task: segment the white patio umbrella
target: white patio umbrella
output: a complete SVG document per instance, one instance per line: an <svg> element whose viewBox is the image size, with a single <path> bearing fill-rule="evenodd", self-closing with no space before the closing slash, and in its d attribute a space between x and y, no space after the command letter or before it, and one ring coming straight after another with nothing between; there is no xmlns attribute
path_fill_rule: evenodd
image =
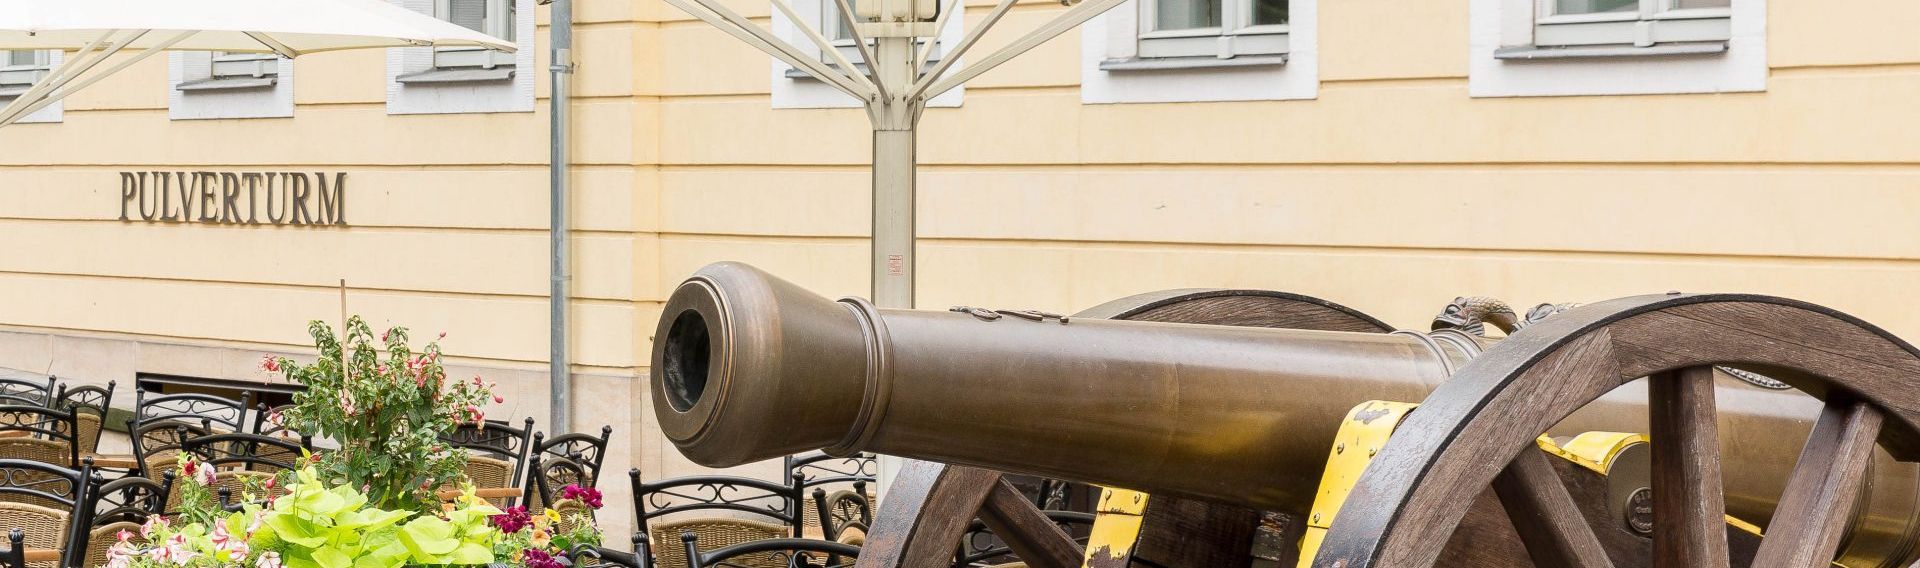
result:
<svg viewBox="0 0 1920 568"><path fill-rule="evenodd" d="M72 93L162 50L180 50L273 53L289 58L309 53L351 49L425 46L474 46L512 52L515 45L491 36L379 0L7 0L0 8L0 49L78 51L0 111L0 127L4 127ZM105 67L100 66L123 49L133 54Z"/></svg>

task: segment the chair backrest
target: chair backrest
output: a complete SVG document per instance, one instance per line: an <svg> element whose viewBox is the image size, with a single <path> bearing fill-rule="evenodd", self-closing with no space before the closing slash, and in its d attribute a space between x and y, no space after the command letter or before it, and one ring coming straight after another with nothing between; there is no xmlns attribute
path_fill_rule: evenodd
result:
<svg viewBox="0 0 1920 568"><path fill-rule="evenodd" d="M189 393L151 396L144 390L136 390L136 401L133 419L142 424L170 421L207 425L214 430L225 432L244 432L248 405L252 396L251 391L243 391L243 399L238 401L208 394Z"/></svg>
<svg viewBox="0 0 1920 568"><path fill-rule="evenodd" d="M452 446L465 449L474 455L504 461L510 466L510 472L505 487L519 487L527 468L529 454L533 445L531 436L535 420L529 417L524 420L522 427L515 427L506 422L489 420L479 424L463 424L441 439Z"/></svg>
<svg viewBox="0 0 1920 568"><path fill-rule="evenodd" d="M802 490L819 486L840 483L865 482L870 484L877 483L878 463L876 454L862 452L854 456L837 457L818 451L814 451L785 457L784 464L789 476L800 475Z"/></svg>
<svg viewBox="0 0 1920 568"><path fill-rule="evenodd" d="M32 455L6 455L0 452L0 458L31 459L68 467L77 465L79 461L78 428L74 412L39 406L0 404L0 433L9 433L12 437L0 438L0 442L21 442L12 448Z"/></svg>
<svg viewBox="0 0 1920 568"><path fill-rule="evenodd" d="M850 528L857 528L864 533L871 527L872 521L871 497L867 493L865 481L852 482L851 489L836 491L829 495L824 488L813 488L810 501L813 509L808 526L820 525L824 540L838 540L844 531Z"/></svg>
<svg viewBox="0 0 1920 568"><path fill-rule="evenodd" d="M603 426L598 437L583 433L568 433L549 439L542 433L535 433L530 454L539 456L549 470L536 472L530 469L530 475L535 474L547 477L547 483L557 488L572 483L596 488L612 430L611 426Z"/></svg>
<svg viewBox="0 0 1920 568"><path fill-rule="evenodd" d="M10 400L16 399L24 401L30 404L46 405L53 393L57 378L49 375L45 381L34 379L8 378L0 378L0 396Z"/></svg>
<svg viewBox="0 0 1920 568"><path fill-rule="evenodd" d="M212 435L212 430L208 423L192 424L175 420L165 420L150 422L143 422L137 419L129 419L128 430L134 457L139 470L146 477L157 482L161 481L162 474L170 472L176 456L184 441L197 437Z"/></svg>
<svg viewBox="0 0 1920 568"><path fill-rule="evenodd" d="M305 455L311 451L311 439L303 437L296 441L264 435L239 433L223 433L198 436L181 436L179 450L181 454L193 456L195 460L220 470L243 470L267 473L301 469Z"/></svg>
<svg viewBox="0 0 1920 568"><path fill-rule="evenodd" d="M76 469L29 460L0 459L0 505L37 507L65 513L66 517L57 530L62 535L55 538L54 544L63 551L62 566L71 566L84 551L87 544L87 533L93 518L91 510L83 505L90 503L90 492L98 488L103 481L92 472L92 461L89 457Z"/></svg>
<svg viewBox="0 0 1920 568"><path fill-rule="evenodd" d="M649 521L659 517L690 511L729 511L765 517L791 528L795 537L801 536L800 520L802 495L794 483L785 484L737 476L711 475L675 478L649 483L641 481L639 470L633 469L629 473L639 531L646 532Z"/></svg>
<svg viewBox="0 0 1920 568"><path fill-rule="evenodd" d="M54 400L54 408L74 413L78 430L78 446L81 453L97 452L100 437L111 403L117 382L109 381L105 387L90 385L77 386L61 385Z"/></svg>
<svg viewBox="0 0 1920 568"><path fill-rule="evenodd" d="M681 536L689 560L689 568L765 568L769 567L808 568L849 568L855 564L860 551L859 547L841 543L813 539L789 538L760 540L733 545L702 553L697 551L697 535L688 531Z"/></svg>
<svg viewBox="0 0 1920 568"><path fill-rule="evenodd" d="M956 568L973 566L989 566L1019 561L1011 549L988 529L982 521L977 519L971 522L961 541L959 550L956 554ZM1042 512L1048 519L1058 526L1078 543L1084 546L1095 519L1093 514L1069 511L1047 510Z"/></svg>

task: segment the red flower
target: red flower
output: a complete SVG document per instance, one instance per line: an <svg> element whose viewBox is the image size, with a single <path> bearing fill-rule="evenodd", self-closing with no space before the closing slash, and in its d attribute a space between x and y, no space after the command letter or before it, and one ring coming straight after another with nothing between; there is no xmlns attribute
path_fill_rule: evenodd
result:
<svg viewBox="0 0 1920 568"><path fill-rule="evenodd" d="M562 499L576 499L595 510L602 508L603 504L602 495L597 489L590 487L584 487L577 484L570 484L563 488Z"/></svg>
<svg viewBox="0 0 1920 568"><path fill-rule="evenodd" d="M261 368L269 372L276 372L280 371L279 363L277 358L271 355L264 355L262 361Z"/></svg>

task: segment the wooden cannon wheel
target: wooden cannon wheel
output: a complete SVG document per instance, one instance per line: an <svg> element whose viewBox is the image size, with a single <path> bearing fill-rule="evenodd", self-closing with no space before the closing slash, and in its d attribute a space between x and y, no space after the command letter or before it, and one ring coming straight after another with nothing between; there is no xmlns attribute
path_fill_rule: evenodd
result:
<svg viewBox="0 0 1920 568"><path fill-rule="evenodd" d="M1671 294L1628 298L1576 308L1523 329L1463 367L1405 420L1358 481L1312 565L1318 568L1426 568L1441 563L1442 546L1462 523L1476 497L1492 486L1508 516L1532 521L1514 523L1521 542L1537 566L1614 567L1589 524L1580 519L1565 487L1535 447L1535 436L1622 384L1646 376L1652 459L1652 567L1729 567L1728 538L1716 426L1712 364L1766 373L1825 404L1786 482L1786 488L1750 565L1771 568L1826 568L1834 557L1857 503L1876 444L1904 462L1920 458L1920 351L1874 326L1832 310L1795 301L1760 296Z"/></svg>
<svg viewBox="0 0 1920 568"><path fill-rule="evenodd" d="M856 568L926 568L948 566L971 520L978 517L1031 568L1078 568L1083 558L1079 546L996 471L910 460L900 473L880 507ZM1391 332L1385 323L1352 309L1316 298L1270 291L1244 290L1185 289L1149 293L1116 300L1081 312L1073 317L1358 332ZM1258 514L1250 509L1168 497L1154 497L1147 511L1137 555L1156 564L1176 567L1233 565L1225 562L1246 563Z"/></svg>

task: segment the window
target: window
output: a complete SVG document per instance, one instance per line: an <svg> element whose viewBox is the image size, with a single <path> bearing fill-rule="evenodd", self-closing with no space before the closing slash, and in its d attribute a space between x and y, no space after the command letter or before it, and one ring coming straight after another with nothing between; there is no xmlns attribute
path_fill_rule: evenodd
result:
<svg viewBox="0 0 1920 568"><path fill-rule="evenodd" d="M387 109L390 114L434 114L532 112L535 107L535 82L542 74L535 72L535 0L386 0L392 4L510 42L518 48L512 53L474 47L411 47L387 49Z"/></svg>
<svg viewBox="0 0 1920 568"><path fill-rule="evenodd" d="M1226 59L1248 55L1276 55L1288 52L1288 0L1140 0L1138 58L1207 57Z"/></svg>
<svg viewBox="0 0 1920 568"><path fill-rule="evenodd" d="M1616 95L1747 92L1767 90L1767 0L1469 0L1469 94L1476 97Z"/></svg>
<svg viewBox="0 0 1920 568"><path fill-rule="evenodd" d="M1731 0L1539 0L1536 9L1536 24L1533 45L1554 47L1608 45L1647 47L1663 43L1723 41L1730 39Z"/></svg>
<svg viewBox="0 0 1920 568"><path fill-rule="evenodd" d="M476 31L509 41L514 41L517 11L514 0L435 0L434 13L436 17ZM470 47L436 49L433 65L438 68L482 68L489 69L514 65L515 57L511 54L487 49Z"/></svg>
<svg viewBox="0 0 1920 568"><path fill-rule="evenodd" d="M14 97L20 95L49 72L51 67L50 52L46 51L20 50L5 51L5 63L0 68L0 97Z"/></svg>
<svg viewBox="0 0 1920 568"><path fill-rule="evenodd" d="M62 54L56 51L40 50L0 50L0 106L4 106L23 94L47 75L61 62ZM58 122L62 121L64 104L60 100L22 118L20 123L37 123Z"/></svg>
<svg viewBox="0 0 1920 568"><path fill-rule="evenodd" d="M169 78L172 89L169 100L169 117L176 120L256 118L284 118L293 116L292 61L272 53L180 51L169 53Z"/></svg>
<svg viewBox="0 0 1920 568"><path fill-rule="evenodd" d="M1081 101L1090 104L1182 102L1310 100L1318 96L1317 35L1317 0L1132 0L1088 21L1081 30Z"/></svg>

